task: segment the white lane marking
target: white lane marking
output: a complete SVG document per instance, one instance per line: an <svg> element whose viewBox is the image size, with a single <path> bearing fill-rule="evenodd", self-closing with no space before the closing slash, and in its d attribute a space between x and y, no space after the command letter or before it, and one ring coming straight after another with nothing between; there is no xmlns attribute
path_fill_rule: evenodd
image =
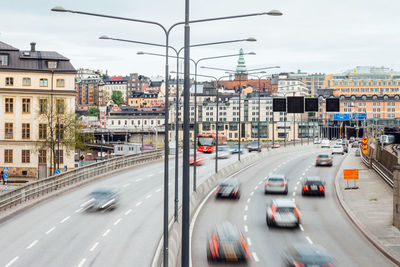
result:
<svg viewBox="0 0 400 267"><path fill-rule="evenodd" d="M46 234L46 235L50 234L54 229L55 231L55 227L53 227L47 231Z"/></svg>
<svg viewBox="0 0 400 267"><path fill-rule="evenodd" d="M131 212L132 212L132 209L127 210L124 214L127 215Z"/></svg>
<svg viewBox="0 0 400 267"><path fill-rule="evenodd" d="M248 205L246 205L244 210L247 211L248 209Z"/></svg>
<svg viewBox="0 0 400 267"><path fill-rule="evenodd" d="M299 227L301 231L304 231L304 229L302 225L300 223Z"/></svg>
<svg viewBox="0 0 400 267"><path fill-rule="evenodd" d="M80 207L84 207L85 206L95 200L93 199L95 198L92 198L87 201L81 204Z"/></svg>
<svg viewBox="0 0 400 267"><path fill-rule="evenodd" d="M137 182L138 182L142 180L142 178L139 178L134 181Z"/></svg>
<svg viewBox="0 0 400 267"><path fill-rule="evenodd" d="M152 194L150 194L146 196L145 199L148 199L152 197Z"/></svg>
<svg viewBox="0 0 400 267"><path fill-rule="evenodd" d="M75 210L75 213L80 213L78 212L82 211L82 208L78 208L80 209Z"/></svg>
<svg viewBox="0 0 400 267"><path fill-rule="evenodd" d="M245 232L248 232L248 226L246 225L244 225L244 228Z"/></svg>
<svg viewBox="0 0 400 267"><path fill-rule="evenodd" d="M255 186L254 190L257 190L258 188L258 186Z"/></svg>
<svg viewBox="0 0 400 267"><path fill-rule="evenodd" d="M163 188L159 188L155 190L156 193L161 191L162 189Z"/></svg>
<svg viewBox="0 0 400 267"><path fill-rule="evenodd" d="M295 202L295 200L296 199L292 198L292 201Z"/></svg>
<svg viewBox="0 0 400 267"><path fill-rule="evenodd" d="M303 172L302 175L303 177L305 174L305 172Z"/></svg>
<svg viewBox="0 0 400 267"><path fill-rule="evenodd" d="M131 184L129 183L125 184L124 183L123 187L127 187Z"/></svg>
<svg viewBox="0 0 400 267"><path fill-rule="evenodd" d="M98 246L99 242L96 242L91 248L90 250L91 252L94 251L97 246Z"/></svg>
<svg viewBox="0 0 400 267"><path fill-rule="evenodd" d="M305 237L310 244L313 244L312 240L307 236Z"/></svg>
<svg viewBox="0 0 400 267"><path fill-rule="evenodd" d="M108 229L103 233L102 237L103 236L104 237L108 235L108 233L112 230Z"/></svg>
<svg viewBox="0 0 400 267"><path fill-rule="evenodd" d="M120 218L116 220L113 225L115 226L123 219L121 218Z"/></svg>
<svg viewBox="0 0 400 267"><path fill-rule="evenodd" d="M252 244L250 238L247 238L247 242L250 247Z"/></svg>
<svg viewBox="0 0 400 267"><path fill-rule="evenodd" d="M251 199L252 198L248 198L247 203L250 203Z"/></svg>
<svg viewBox="0 0 400 267"><path fill-rule="evenodd" d="M244 215L244 219L243 217L244 221L247 221L247 215Z"/></svg>
<svg viewBox="0 0 400 267"><path fill-rule="evenodd" d="M157 173L161 173L160 174L164 172L163 170L162 170Z"/></svg>
<svg viewBox="0 0 400 267"><path fill-rule="evenodd" d="M295 184L299 185L300 183L300 181L299 181Z"/></svg>
<svg viewBox="0 0 400 267"><path fill-rule="evenodd" d="M69 216L65 217L62 221L61 219L60 223L63 223L67 221L71 216Z"/></svg>
<svg viewBox="0 0 400 267"><path fill-rule="evenodd" d="M294 188L295 192L297 190L297 186L295 186Z"/></svg>
<svg viewBox="0 0 400 267"><path fill-rule="evenodd" d="M275 168L274 167L273 172L276 172L277 168Z"/></svg>
<svg viewBox="0 0 400 267"><path fill-rule="evenodd" d="M297 195L296 194L296 192L293 192L293 196Z"/></svg>
<svg viewBox="0 0 400 267"><path fill-rule="evenodd" d="M38 242L38 240L34 240L36 241L33 241L30 245L25 248L28 249L29 249L36 245Z"/></svg>
<svg viewBox="0 0 400 267"><path fill-rule="evenodd" d="M306 167L305 172L308 172L309 169L307 168Z"/></svg>
<svg viewBox="0 0 400 267"><path fill-rule="evenodd" d="M255 262L259 262L259 258L258 258L256 253L254 251L252 254L253 256L253 260L254 258Z"/></svg>
<svg viewBox="0 0 400 267"><path fill-rule="evenodd" d="M258 183L260 186L263 182L263 180Z"/></svg>
<svg viewBox="0 0 400 267"><path fill-rule="evenodd" d="M136 207L140 206L142 203L142 201L138 201L140 202L136 203Z"/></svg>
<svg viewBox="0 0 400 267"><path fill-rule="evenodd" d="M154 176L154 174L150 174L146 177L150 177Z"/></svg>
<svg viewBox="0 0 400 267"><path fill-rule="evenodd" d="M254 191L250 193L251 196L255 195L254 194Z"/></svg>
<svg viewBox="0 0 400 267"><path fill-rule="evenodd" d="M81 267L85 264L86 260L86 258L85 258L83 259L82 259L80 263L79 263L77 267Z"/></svg>
<svg viewBox="0 0 400 267"><path fill-rule="evenodd" d="M171 186L172 184L172 182L169 182L168 185Z"/></svg>
<svg viewBox="0 0 400 267"><path fill-rule="evenodd" d="M9 267L10 266L16 261L19 259L19 256L17 256L10 261L10 262L5 265L5 267Z"/></svg>

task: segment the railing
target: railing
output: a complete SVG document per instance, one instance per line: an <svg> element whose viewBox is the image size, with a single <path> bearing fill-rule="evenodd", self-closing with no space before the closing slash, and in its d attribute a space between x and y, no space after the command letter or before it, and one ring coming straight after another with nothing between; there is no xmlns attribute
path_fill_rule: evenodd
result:
<svg viewBox="0 0 400 267"><path fill-rule="evenodd" d="M64 189L80 182L87 180L125 168L160 158L164 155L161 150L155 150L127 156L115 158L92 164L63 173L59 175L55 175L20 187L0 195L0 212L22 204L23 203L41 197L50 193Z"/></svg>
<svg viewBox="0 0 400 267"><path fill-rule="evenodd" d="M370 163L370 158L362 153L362 151L360 151L362 162L370 168L374 169L383 179L387 184L393 188L394 187L393 174L392 172L379 162L374 159L371 159L371 166Z"/></svg>

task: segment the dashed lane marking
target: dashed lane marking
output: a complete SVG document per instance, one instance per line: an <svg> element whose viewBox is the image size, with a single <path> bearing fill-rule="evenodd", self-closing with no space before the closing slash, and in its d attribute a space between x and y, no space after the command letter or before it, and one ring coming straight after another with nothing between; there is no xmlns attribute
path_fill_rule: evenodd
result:
<svg viewBox="0 0 400 267"><path fill-rule="evenodd" d="M146 196L145 199L148 199L152 197L152 194L150 194Z"/></svg>
<svg viewBox="0 0 400 267"><path fill-rule="evenodd" d="M248 226L246 225L244 225L244 228L245 232L248 232Z"/></svg>
<svg viewBox="0 0 400 267"><path fill-rule="evenodd" d="M46 234L46 235L50 234L54 229L55 231L55 227L53 227L47 231Z"/></svg>
<svg viewBox="0 0 400 267"><path fill-rule="evenodd" d="M104 237L108 235L111 230L109 229L107 229L103 234L102 236Z"/></svg>
<svg viewBox="0 0 400 267"><path fill-rule="evenodd" d="M96 248L98 246L99 242L97 242L91 247L90 251L93 252Z"/></svg>
<svg viewBox="0 0 400 267"><path fill-rule="evenodd" d="M307 236L305 237L310 244L313 244L312 240Z"/></svg>
<svg viewBox="0 0 400 267"><path fill-rule="evenodd" d="M126 217L131 211L132 213L132 209L127 210L124 214L125 214Z"/></svg>
<svg viewBox="0 0 400 267"><path fill-rule="evenodd" d="M259 262L259 259L256 253L254 252L252 252L253 258L255 262Z"/></svg>
<svg viewBox="0 0 400 267"><path fill-rule="evenodd" d="M251 199L252 198L248 198L247 203L250 203Z"/></svg>
<svg viewBox="0 0 400 267"><path fill-rule="evenodd" d="M125 184L122 186L125 188L129 186L131 184L129 183Z"/></svg>
<svg viewBox="0 0 400 267"><path fill-rule="evenodd" d="M304 229L302 225L300 223L299 227L301 231L304 231Z"/></svg>
<svg viewBox="0 0 400 267"><path fill-rule="evenodd" d="M255 195L254 194L254 191L250 193L251 196Z"/></svg>
<svg viewBox="0 0 400 267"><path fill-rule="evenodd" d="M136 207L140 206L142 203L142 201L138 201L140 202L136 203Z"/></svg>
<svg viewBox="0 0 400 267"><path fill-rule="evenodd" d="M297 186L295 186L294 188L295 192L297 190Z"/></svg>
<svg viewBox="0 0 400 267"><path fill-rule="evenodd" d="M121 218L120 218L116 220L113 225L115 226L123 219Z"/></svg>
<svg viewBox="0 0 400 267"><path fill-rule="evenodd" d="M134 181L137 182L138 182L142 180L142 178L139 178Z"/></svg>
<svg viewBox="0 0 400 267"><path fill-rule="evenodd" d="M303 172L302 175L303 177L305 174L305 172Z"/></svg>
<svg viewBox="0 0 400 267"><path fill-rule="evenodd" d="M61 219L60 223L63 223L67 221L71 216L69 216L65 217L62 221Z"/></svg>
<svg viewBox="0 0 400 267"><path fill-rule="evenodd" d="M297 195L296 194L296 192L293 192L293 196Z"/></svg>
<svg viewBox="0 0 400 267"><path fill-rule="evenodd" d="M10 261L10 262L5 265L5 267L9 267L10 266L16 261L19 259L19 256L17 256Z"/></svg>
<svg viewBox="0 0 400 267"><path fill-rule="evenodd" d="M163 188L159 188L155 190L156 193L160 192L162 189Z"/></svg>
<svg viewBox="0 0 400 267"><path fill-rule="evenodd" d="M81 267L85 264L86 260L86 258L85 258L83 259L82 259L80 263L79 263L77 267Z"/></svg>
<svg viewBox="0 0 400 267"><path fill-rule="evenodd" d="M75 210L75 213L78 213L84 209L82 208L78 208L80 209Z"/></svg>
<svg viewBox="0 0 400 267"><path fill-rule="evenodd" d="M28 249L29 249L36 245L38 242L38 240L34 240L36 241L33 241L30 245L25 248Z"/></svg>
<svg viewBox="0 0 400 267"><path fill-rule="evenodd" d="M309 169L307 168L306 167L305 172L308 172Z"/></svg>
<svg viewBox="0 0 400 267"><path fill-rule="evenodd" d="M257 184L261 185L263 182L264 181L261 181Z"/></svg>
<svg viewBox="0 0 400 267"><path fill-rule="evenodd" d="M247 221L247 215L244 215L244 219L243 217L244 221Z"/></svg>
<svg viewBox="0 0 400 267"><path fill-rule="evenodd" d="M250 247L252 244L250 238L247 238L247 242Z"/></svg>
<svg viewBox="0 0 400 267"><path fill-rule="evenodd" d="M258 188L258 186L256 186L255 185L254 190L257 190Z"/></svg>
<svg viewBox="0 0 400 267"><path fill-rule="evenodd" d="M246 212L248 209L248 205L246 205L244 209Z"/></svg>
<svg viewBox="0 0 400 267"><path fill-rule="evenodd" d="M154 176L154 174L150 174L146 177L150 177Z"/></svg>

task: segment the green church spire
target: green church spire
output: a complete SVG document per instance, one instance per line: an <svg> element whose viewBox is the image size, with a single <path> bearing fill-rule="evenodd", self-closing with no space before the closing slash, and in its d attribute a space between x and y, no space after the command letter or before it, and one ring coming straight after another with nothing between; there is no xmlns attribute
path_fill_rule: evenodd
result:
<svg viewBox="0 0 400 267"><path fill-rule="evenodd" d="M236 69L236 73L244 74L247 73L246 65L245 64L244 53L242 48L241 47L239 54L238 64Z"/></svg>

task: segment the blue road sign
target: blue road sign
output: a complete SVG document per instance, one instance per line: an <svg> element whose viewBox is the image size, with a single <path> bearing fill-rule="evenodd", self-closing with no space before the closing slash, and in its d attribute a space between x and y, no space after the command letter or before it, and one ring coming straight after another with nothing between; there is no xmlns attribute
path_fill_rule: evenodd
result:
<svg viewBox="0 0 400 267"><path fill-rule="evenodd" d="M352 119L355 120L365 120L367 118L367 114L365 113L353 113L352 115Z"/></svg>
<svg viewBox="0 0 400 267"><path fill-rule="evenodd" d="M81 165L84 165L84 161L82 159L80 162Z"/></svg>
<svg viewBox="0 0 400 267"><path fill-rule="evenodd" d="M9 171L8 167L3 167L3 172L8 172Z"/></svg>
<svg viewBox="0 0 400 267"><path fill-rule="evenodd" d="M3 176L4 179L7 179L8 177L8 173L4 173Z"/></svg>
<svg viewBox="0 0 400 267"><path fill-rule="evenodd" d="M60 170L58 169L57 168L55 172L57 175L60 174Z"/></svg>
<svg viewBox="0 0 400 267"><path fill-rule="evenodd" d="M350 120L350 114L345 114L335 113L334 116L334 118L332 119L337 120L343 121L346 120Z"/></svg>

